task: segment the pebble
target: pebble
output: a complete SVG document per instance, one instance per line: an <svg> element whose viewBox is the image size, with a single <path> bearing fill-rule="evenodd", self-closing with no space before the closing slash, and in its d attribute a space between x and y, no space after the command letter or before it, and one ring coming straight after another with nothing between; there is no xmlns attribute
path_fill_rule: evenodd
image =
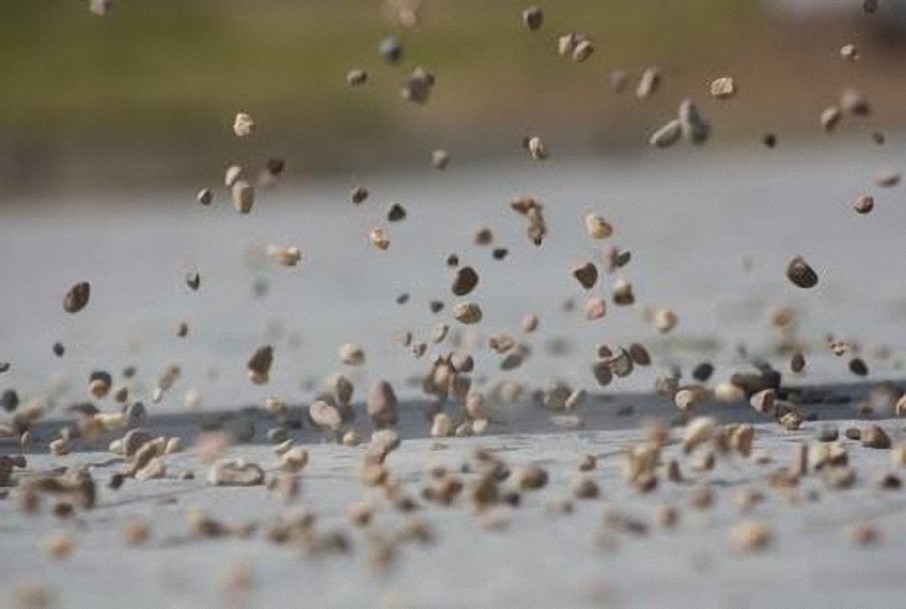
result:
<svg viewBox="0 0 906 609"><path fill-rule="evenodd" d="M691 100L687 99L681 102L679 107L678 114L682 135L694 145L700 145L705 143L709 137L711 128L709 124L703 119L694 103Z"/></svg>
<svg viewBox="0 0 906 609"><path fill-rule="evenodd" d="M402 61L404 49L401 42L395 36L387 36L380 41L379 48L379 53L385 62L389 64L397 64Z"/></svg>
<svg viewBox="0 0 906 609"><path fill-rule="evenodd" d="M806 361L804 355L800 352L798 352L793 354L790 361L790 369L795 373L801 373L804 369L806 365Z"/></svg>
<svg viewBox="0 0 906 609"><path fill-rule="evenodd" d="M661 82L661 73L658 67L649 67L643 72L636 90L636 96L641 99L645 99L650 97L659 89Z"/></svg>
<svg viewBox="0 0 906 609"><path fill-rule="evenodd" d="M861 440L863 447L877 449L890 449L892 444L890 438L884 430L880 426L872 424L865 428L861 433Z"/></svg>
<svg viewBox="0 0 906 609"><path fill-rule="evenodd" d="M786 276L796 286L804 289L808 289L814 287L818 284L818 275L810 265L800 256L795 256L788 264L786 270Z"/></svg>
<svg viewBox="0 0 906 609"><path fill-rule="evenodd" d="M189 288L193 291L197 291L200 286L200 281L201 281L199 273L195 271L189 271L186 276L186 283Z"/></svg>
<svg viewBox="0 0 906 609"><path fill-rule="evenodd" d="M520 326L523 332L527 333L531 333L535 332L538 328L540 323L539 317L535 314L531 313L526 313L528 314L524 314L520 321Z"/></svg>
<svg viewBox="0 0 906 609"><path fill-rule="evenodd" d="M650 136L649 141L650 145L659 148L667 148L678 142L682 135L682 127L679 119L673 119L661 127Z"/></svg>
<svg viewBox="0 0 906 609"><path fill-rule="evenodd" d="M351 366L359 366L364 365L366 358L364 350L361 346L351 343L342 344L338 349L338 357L343 364Z"/></svg>
<svg viewBox="0 0 906 609"><path fill-rule="evenodd" d="M600 494L600 487L592 478L585 476L578 476L572 480L570 487L574 496L579 499L592 499L597 498Z"/></svg>
<svg viewBox="0 0 906 609"><path fill-rule="evenodd" d="M255 131L256 125L251 115L245 112L238 112L234 120L233 129L236 136L241 138L246 137Z"/></svg>
<svg viewBox="0 0 906 609"><path fill-rule="evenodd" d="M292 473L297 473L306 467L309 459L309 452L300 447L295 447L290 449L280 456L279 463L282 471Z"/></svg>
<svg viewBox="0 0 906 609"><path fill-rule="evenodd" d="M737 88L734 79L730 77L720 77L711 82L710 88L710 92L712 96L718 99L728 99L734 97L737 93Z"/></svg>
<svg viewBox="0 0 906 609"><path fill-rule="evenodd" d="M533 159L537 161L546 160L548 157L547 149L539 137L530 137L527 142L527 147Z"/></svg>
<svg viewBox="0 0 906 609"><path fill-rule="evenodd" d="M848 365L850 372L857 376L863 377L868 375L869 371L868 367L864 360L860 358L856 357L851 359Z"/></svg>
<svg viewBox="0 0 906 609"><path fill-rule="evenodd" d="M432 152L432 166L436 169L440 170L444 170L448 167L450 160L450 155L446 150L442 149L437 149Z"/></svg>
<svg viewBox="0 0 906 609"><path fill-rule="evenodd" d="M483 314L481 309L478 304L471 302L461 302L454 305L452 309L452 316L458 321L464 324L469 325L478 323L482 320Z"/></svg>
<svg viewBox="0 0 906 609"><path fill-rule="evenodd" d="M539 30L543 23L543 12L538 6L531 6L522 11L522 21L524 25L528 30L533 32Z"/></svg>
<svg viewBox="0 0 906 609"><path fill-rule="evenodd" d="M235 209L242 214L249 214L253 206L255 198L254 189L250 183L244 179L239 179L234 182L230 188L232 201Z"/></svg>
<svg viewBox="0 0 906 609"><path fill-rule="evenodd" d="M846 44L841 47L839 52L841 57L845 60L850 61L857 61L860 57L858 49L855 44Z"/></svg>
<svg viewBox="0 0 906 609"><path fill-rule="evenodd" d="M247 363L247 369L250 380L257 385L266 384L269 380L269 374L273 361L273 347L268 345L257 348Z"/></svg>
<svg viewBox="0 0 906 609"><path fill-rule="evenodd" d="M387 215L387 220L390 222L397 222L401 221L405 219L407 214L405 208L398 204L393 204L389 209Z"/></svg>
<svg viewBox="0 0 906 609"><path fill-rule="evenodd" d="M901 174L897 171L886 169L876 171L874 179L875 183L878 187L888 188L898 185L901 179Z"/></svg>
<svg viewBox="0 0 906 609"><path fill-rule="evenodd" d="M284 247L271 245L266 248L267 255L280 265L288 267L295 267L301 259L301 252L299 248L294 246Z"/></svg>
<svg viewBox="0 0 906 609"><path fill-rule="evenodd" d="M198 191L196 195L196 200L201 204L207 206L211 204L213 200L213 193L211 189L207 188L203 188Z"/></svg>
<svg viewBox="0 0 906 609"><path fill-rule="evenodd" d="M675 328L679 320L677 315L672 310L661 308L656 310L653 315L653 320L655 328L659 333L664 334L668 333Z"/></svg>
<svg viewBox="0 0 906 609"><path fill-rule="evenodd" d="M598 297L600 298L593 298L587 301L584 306L586 320L593 321L603 318L606 314L606 299Z"/></svg>
<svg viewBox="0 0 906 609"><path fill-rule="evenodd" d="M244 172L241 166L233 164L228 166L225 172L224 180L224 184L227 188L231 188L239 179L244 177Z"/></svg>
<svg viewBox="0 0 906 609"><path fill-rule="evenodd" d="M433 74L420 67L416 67L406 76L404 85L401 91L401 95L406 101L421 105L427 103L428 100L435 84L435 78Z"/></svg>
<svg viewBox="0 0 906 609"><path fill-rule="evenodd" d="M374 227L369 234L369 238L374 247L379 250L383 251L388 249L390 245L389 237L386 231L380 227Z"/></svg>
<svg viewBox="0 0 906 609"><path fill-rule="evenodd" d="M398 413L397 411L398 403L396 395L390 383L385 380L378 380L369 390L366 399L366 411L376 426L380 427L384 427L396 425L398 418Z"/></svg>
<svg viewBox="0 0 906 609"><path fill-rule="evenodd" d="M762 522L748 521L744 521L734 526L730 534L730 540L735 549L741 552L750 552L761 551L765 549L770 545L772 538L771 530L768 525Z"/></svg>
<svg viewBox="0 0 906 609"><path fill-rule="evenodd" d="M598 277L598 271L594 264L590 262L588 262L573 269L573 275L584 289L589 290L596 284Z"/></svg>
<svg viewBox="0 0 906 609"><path fill-rule="evenodd" d="M54 559L61 560L68 558L71 554L75 547L75 543L73 539L70 535L64 533L60 533L49 536L44 542L44 546L48 554Z"/></svg>
<svg viewBox="0 0 906 609"><path fill-rule="evenodd" d="M762 138L762 142L767 148L772 149L776 146L777 140L776 135L772 133L767 133Z"/></svg>
<svg viewBox="0 0 906 609"><path fill-rule="evenodd" d="M89 282L80 282L73 285L65 294L63 302L63 307L66 312L72 314L78 313L86 307L89 301L91 289Z"/></svg>
<svg viewBox="0 0 906 609"><path fill-rule="evenodd" d="M835 442L839 437L839 431L836 425L826 424L819 427L816 433L816 437L819 442Z"/></svg>
<svg viewBox="0 0 906 609"><path fill-rule="evenodd" d="M365 188L360 186L356 186L350 191L349 198L352 203L357 205L362 203L367 199L369 195L369 191Z"/></svg>
<svg viewBox="0 0 906 609"><path fill-rule="evenodd" d="M349 86L356 88L363 86L368 82L368 75L367 71L360 69L352 69L346 73L346 81Z"/></svg>
<svg viewBox="0 0 906 609"><path fill-rule="evenodd" d="M836 106L831 106L826 108L821 112L820 121L822 128L825 132L830 132L834 130L841 118L842 114L840 109Z"/></svg>
<svg viewBox="0 0 906 609"><path fill-rule="evenodd" d="M262 468L256 464L237 459L238 460L221 460L214 464L209 472L208 479L209 483L218 486L255 486L264 484L265 474Z"/></svg>
<svg viewBox="0 0 906 609"><path fill-rule="evenodd" d="M94 14L98 16L105 16L110 9L112 5L112 0L90 0L89 5L89 10Z"/></svg>
<svg viewBox="0 0 906 609"><path fill-rule="evenodd" d="M452 291L455 296L464 296L472 292L479 282L479 277L476 271L471 266L464 266L457 269L455 277L452 286Z"/></svg>
<svg viewBox="0 0 906 609"><path fill-rule="evenodd" d="M842 110L854 116L866 116L870 114L870 106L867 97L862 93L854 89L846 89L841 92L840 101L840 106Z"/></svg>

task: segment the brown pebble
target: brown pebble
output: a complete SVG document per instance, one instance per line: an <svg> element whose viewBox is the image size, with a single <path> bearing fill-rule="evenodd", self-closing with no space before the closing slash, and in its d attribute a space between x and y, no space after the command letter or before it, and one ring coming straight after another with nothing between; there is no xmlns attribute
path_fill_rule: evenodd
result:
<svg viewBox="0 0 906 609"><path fill-rule="evenodd" d="M368 82L368 75L367 71L360 69L353 69L346 73L346 80L348 85L354 88L360 87L364 85Z"/></svg>
<svg viewBox="0 0 906 609"><path fill-rule="evenodd" d="M374 227L369 234L369 239L376 249L383 251L388 249L390 245L390 240L386 231L380 227Z"/></svg>
<svg viewBox="0 0 906 609"><path fill-rule="evenodd" d="M479 323L483 316L482 311L478 304L471 302L461 302L454 305L452 309L452 313L454 318L462 323L467 325Z"/></svg>
<svg viewBox="0 0 906 609"><path fill-rule="evenodd" d="M127 545L135 546L144 545L150 538L151 527L145 522L138 520L130 520L125 523L124 530Z"/></svg>
<svg viewBox="0 0 906 609"><path fill-rule="evenodd" d="M846 534L851 543L858 545L873 545L878 543L881 539L881 535L875 524L868 522L855 524L847 530Z"/></svg>
<svg viewBox="0 0 906 609"><path fill-rule="evenodd" d="M583 499L592 499L597 498L600 494L600 490L599 486L592 478L585 476L579 476L572 481L570 486L573 494L576 498Z"/></svg>
<svg viewBox="0 0 906 609"><path fill-rule="evenodd" d="M52 558L60 560L68 558L74 549L75 545L73 538L69 535L64 533L50 535L44 542L45 549Z"/></svg>
<svg viewBox="0 0 906 609"><path fill-rule="evenodd" d="M787 278L796 286L805 289L811 288L817 285L818 281L818 275L806 261L800 256L795 256L788 264L786 271Z"/></svg>
<svg viewBox="0 0 906 609"><path fill-rule="evenodd" d="M201 204L207 206L211 204L213 200L213 192L208 188L203 188L197 192L196 196L196 200Z"/></svg>
<svg viewBox="0 0 906 609"><path fill-rule="evenodd" d="M588 262L573 269L573 275L584 289L589 290L594 286L598 278L598 273L597 269L593 263Z"/></svg>
<svg viewBox="0 0 906 609"><path fill-rule="evenodd" d="M746 521L738 524L733 528L730 534L730 540L735 549L741 552L751 552L764 550L770 545L772 537L770 528L763 522Z"/></svg>
<svg viewBox="0 0 906 609"><path fill-rule="evenodd" d="M791 371L798 374L802 372L806 365L806 361L804 355L800 352L795 352L791 358L790 363L790 367Z"/></svg>
<svg viewBox="0 0 906 609"><path fill-rule="evenodd" d="M396 424L398 419L396 395L390 383L385 380L380 380L371 387L367 395L366 402L366 409L368 414L377 427L382 427L391 426Z"/></svg>
<svg viewBox="0 0 906 609"><path fill-rule="evenodd" d="M891 440L887 433L879 426L872 424L863 430L861 434L861 441L863 446L867 448L880 449L891 449Z"/></svg>
<svg viewBox="0 0 906 609"><path fill-rule="evenodd" d="M72 314L77 313L86 307L90 298L90 284L87 282L80 282L73 285L67 292L64 297L63 303L63 307L66 312Z"/></svg>
<svg viewBox="0 0 906 609"><path fill-rule="evenodd" d="M349 197L350 201L354 204L358 205L365 201L369 197L369 192L365 187L357 186L350 191Z"/></svg>
<svg viewBox="0 0 906 609"><path fill-rule="evenodd" d="M455 296L464 296L472 292L479 282L479 277L476 271L471 266L466 266L458 268L452 286L452 291Z"/></svg>
<svg viewBox="0 0 906 609"><path fill-rule="evenodd" d="M841 47L839 52L841 57L845 60L850 61L857 61L860 57L858 49L854 44L846 44Z"/></svg>
<svg viewBox="0 0 906 609"><path fill-rule="evenodd" d="M273 360L273 346L267 345L258 348L247 362L247 368L250 380L257 385L266 384L269 380L269 373Z"/></svg>
<svg viewBox="0 0 906 609"><path fill-rule="evenodd" d="M873 210L874 202L874 197L867 195L863 195L857 198L851 205L854 211L860 214L868 214Z"/></svg>

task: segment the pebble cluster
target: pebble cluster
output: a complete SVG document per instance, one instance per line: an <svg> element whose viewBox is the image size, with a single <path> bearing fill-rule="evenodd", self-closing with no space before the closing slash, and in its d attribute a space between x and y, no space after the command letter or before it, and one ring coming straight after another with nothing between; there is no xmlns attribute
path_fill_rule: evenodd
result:
<svg viewBox="0 0 906 609"><path fill-rule="evenodd" d="M431 310L443 318L433 327L401 330L392 340L426 365L419 385L431 406L416 415L396 396L401 379L380 379L358 388L350 371L368 364L371 357L359 343L343 343L325 356L345 368L324 380L323 392L308 405L293 405L273 396L260 406L268 429L251 417L233 417L184 438L155 434L153 409L183 375L177 362L166 366L146 396L135 389L136 369L127 367L120 375L96 369L85 380L86 402L69 406L73 421L52 423L53 434L46 434L47 403L20 399L15 389L5 389L0 404L9 421L0 423L0 500L15 500L23 513L39 514L47 503L54 518L66 521L98 506L99 492L157 480L204 481L212 487L259 487L281 501L296 503L312 455L293 437L300 428L315 429L322 440L353 452L364 499L348 505L348 527L368 532L362 549L375 573L389 570L406 545L435 543L432 508L467 508L481 527L493 532L507 528L510 514L539 490L564 478L539 464L511 462L501 453L478 448L455 469L433 468L416 482L395 476L391 457L405 439L398 430L403 417L423 416L423 434L441 442L492 433L511 405L528 402L563 430L580 428L587 397L646 367L664 363L642 343L599 345L587 360L598 387L575 387L558 380L533 388L496 374L519 368L533 353L524 336L545 330L541 315L526 311L516 331L489 327L481 345L454 341L461 328L486 324L481 299L483 268L456 252L438 267L454 301L432 300ZM783 375L805 375L809 360L797 343L795 311L779 311L771 321L790 343L788 373L751 357L719 381L712 363L700 362L686 379L677 366L658 378L654 390L664 403L663 422L651 422L623 447L623 484L648 497L664 484L681 485L688 505L659 504L656 521L663 530L682 526L685 510L708 511L725 494L710 486L707 473L727 462L757 468L769 488L787 502L818 501L799 492L802 480L818 479L829 492L851 487L867 477L883 492L901 489L897 468L906 467L906 445L896 445L892 422L871 422L841 430L831 424L813 424L818 415L811 397L782 383ZM258 537L314 555L360 551L347 529L323 530L315 513L292 510L273 522L224 523L207 513L192 509L186 512L187 539ZM580 260L562 273L582 290L584 302L563 305L580 311L588 324L602 324L611 307L635 307L640 298L628 277L631 253L614 246L599 260ZM205 208L228 201L240 217L255 213L256 189L276 184L284 173L285 160L274 156L257 174L232 163L225 169L222 193L207 185L198 190L194 201ZM671 103L675 109L648 136L648 145L662 150L683 142L699 147L710 141L714 127L691 96ZM732 493L741 518L728 529L727 550L738 553L767 552L778 540L771 523L747 517L765 496L747 486ZM550 33L543 9L532 5L513 17L525 36L550 37L550 52L565 62L592 63L597 43L581 32ZM379 213L369 202L370 189L360 184L345 196L372 226L362 238L375 257L405 245L394 241L392 225L405 222L410 212L398 202ZM814 428L814 438L791 446L792 457L770 454L759 447L759 428L749 422L722 423L708 408L748 402L752 416L784 433ZM599 456L579 453L552 512L571 514L575 502L599 500L608 491L595 476ZM564 227L547 225L544 203L526 194L502 203L532 248L542 248L551 233ZM776 281L805 290L822 290L827 273L821 262L789 250L787 267L776 269ZM443 75L417 65L400 76L399 95L405 103L420 107L442 93ZM818 116L821 129L832 133L842 121L870 115L871 107L864 93L848 88ZM607 550L615 534L638 536L654 532L649 522L608 506L595 544ZM860 407L862 416L906 417L906 394L893 384L881 384ZM845 358L841 370L863 378L870 371L856 344L828 335L826 353L808 353L808 357ZM266 387L280 356L272 344L262 344L248 354L245 367L249 383ZM574 220L573 232L592 242L607 243L620 229L594 210ZM645 305L640 312L655 337L670 334L681 322L681 315L663 305ZM717 75L696 94L730 106L745 92L732 76ZM62 312L74 317L92 305L92 284L75 277L63 293ZM289 271L308 263L306 244L269 244L266 258ZM230 125L236 138L267 138L267 119L241 110ZM857 475L850 454L862 450L890 450L890 468ZM66 455L99 446L105 444L112 467L67 467ZM17 607L49 607L54 594L34 582L15 589ZM152 523L134 520L124 523L123 544L135 548L156 542ZM666 73L654 65L640 73L634 95L642 101L659 93ZM79 551L72 534L51 533L40 549L60 561ZM262 464L244 459L240 446L264 435L273 448L273 462ZM524 162L544 162L554 153L537 134L520 139ZM399 37L387 36L376 48L384 63L398 67L408 56ZM504 261L509 253L483 225L473 233L474 245L490 248L494 261ZM421 22L419 2L392 2L400 22L412 28ZM851 543L877 544L882 534L871 522L852 527ZM41 472L29 467L30 452L48 452L65 465ZM353 66L344 76L350 89L370 87L376 76ZM380 524L381 513L390 509L410 516L402 528L392 531ZM190 451L204 471L171 466L171 456ZM862 194L849 203L856 215L871 214L875 197ZM438 148L424 161L440 171L449 168L451 156ZM880 170L874 182L881 189L898 185L900 173ZM619 69L607 77L611 90L624 91L631 77ZM230 573L229 586L238 590L253 585L248 572ZM191 293L204 289L200 274L192 269L183 280ZM838 52L847 63L859 61L860 49L847 42ZM474 355L486 349L497 367L479 370ZM111 0L90 0L90 10L101 17L111 9ZM179 321L176 334L191 340L188 322ZM51 349L64 358L65 346L57 341ZM777 136L768 133L763 143L774 148ZM873 14L876 3L865 1L864 13ZM17 363L2 361L0 375ZM97 472L109 470L108 480L101 481ZM190 406L202 398L195 394L186 400Z"/></svg>

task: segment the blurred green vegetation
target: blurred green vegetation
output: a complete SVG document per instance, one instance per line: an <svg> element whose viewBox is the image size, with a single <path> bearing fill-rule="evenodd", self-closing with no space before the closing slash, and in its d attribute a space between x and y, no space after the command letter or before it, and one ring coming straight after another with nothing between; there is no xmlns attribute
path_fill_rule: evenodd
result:
<svg viewBox="0 0 906 609"><path fill-rule="evenodd" d="M527 32L519 16L530 0L423 0L422 24L409 30L388 17L380 0L115 0L108 16L98 17L88 10L88 0L6 0L0 27L0 182L9 171L4 159L13 157L65 159L103 148L109 156L148 149L161 163L168 155L187 168L209 161L212 149L222 157L241 153L229 129L236 111L250 111L261 129L241 154L288 151L312 168L355 168L400 158L436 144L452 147L464 142L476 153L510 150L522 133L543 133L557 150L572 147L602 151L628 145L643 148L647 132L673 112L680 97L691 96L711 106L704 109L720 123L719 135L752 137L780 127L817 132L817 115L849 83L866 88L870 94L896 98L905 83L899 47L865 55L857 70L838 59L837 48L848 41L871 46L863 25L814 19L798 23L776 16L755 0L538 0L546 19L539 32ZM437 85L428 105L411 107L398 95L406 73L418 64L437 74ZM571 30L591 36L597 50L587 62L578 64L556 54L558 36ZM632 93L639 74L650 64L662 67L665 85L654 99L639 101ZM708 81L732 74L740 85L740 98L717 105L708 100ZM384 65L377 51L378 42L389 33L402 38L406 56L399 66ZM630 78L626 93L617 96L607 88L609 72L623 68ZM344 80L351 68L365 68L371 77L367 86L353 91ZM898 104L876 119L904 119ZM32 161L13 163L20 170Z"/></svg>
<svg viewBox="0 0 906 609"><path fill-rule="evenodd" d="M87 0L7 0L0 26L0 79L5 110L0 115L0 128L8 131L53 130L64 133L125 135L146 137L195 135L226 126L237 109L248 109L264 125L297 128L334 125L352 133L378 133L407 118L405 105L397 93L406 68L416 64L431 68L440 80L435 101L417 119L444 122L488 120L525 107L531 95L563 87L602 89L606 80L599 65L640 67L674 57L696 63L756 32L760 17L756 3L747 0L563 1L550 4L543 29L533 35L521 29L519 16L526 3L506 0L428 0L423 7L423 25L409 31L389 20L377 0L116 0L110 13L101 19L87 11ZM570 65L555 53L557 34L572 30L587 33L596 41L597 56L586 65ZM401 67L383 66L376 50L381 37L392 32L402 37L407 55ZM352 67L367 68L373 81L364 91L350 91L343 76Z"/></svg>

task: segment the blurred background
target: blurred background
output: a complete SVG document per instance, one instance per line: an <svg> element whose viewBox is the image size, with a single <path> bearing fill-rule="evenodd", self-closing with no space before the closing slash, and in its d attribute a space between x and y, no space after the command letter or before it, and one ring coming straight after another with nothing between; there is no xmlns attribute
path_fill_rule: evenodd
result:
<svg viewBox="0 0 906 609"><path fill-rule="evenodd" d="M647 136L686 95L700 101L716 126L715 139L756 147L766 132L776 132L781 143L822 137L817 115L851 85L866 93L874 106L868 122L844 124L836 137L868 138L875 127L894 129L906 121L906 105L898 102L906 77L902 64L906 27L906 2L882 1L875 16L862 15L861 0L575 0L545 4L545 24L537 33L526 32L519 20L528 0L426 0L420 4L418 24L404 23L408 0L153 0L115 0L106 17L90 13L87 0L7 0L0 26L0 186L7 195L62 188L180 187L219 178L227 161L276 156L288 159L287 179L306 180L326 173L369 171L411 162L426 163L433 148L446 147L461 164L517 154L520 136L539 133L558 155L643 154ZM418 64L434 72L438 81L428 105L410 105L398 95L406 73ZM591 36L597 50L587 62L577 64L556 54L557 37L572 30ZM642 71L653 64L661 68L665 83L654 98L639 101L632 92ZM708 103L708 82L724 74L735 77L741 94L730 102ZM259 137L238 142L230 129L234 115L244 109L258 121ZM403 62L393 67L382 62L377 46L385 35L398 35L405 48ZM348 86L344 76L353 67L368 70L371 82L357 90ZM609 73L624 70L629 82L621 95L610 90ZM860 47L861 60L844 63L838 49L848 42Z"/></svg>

